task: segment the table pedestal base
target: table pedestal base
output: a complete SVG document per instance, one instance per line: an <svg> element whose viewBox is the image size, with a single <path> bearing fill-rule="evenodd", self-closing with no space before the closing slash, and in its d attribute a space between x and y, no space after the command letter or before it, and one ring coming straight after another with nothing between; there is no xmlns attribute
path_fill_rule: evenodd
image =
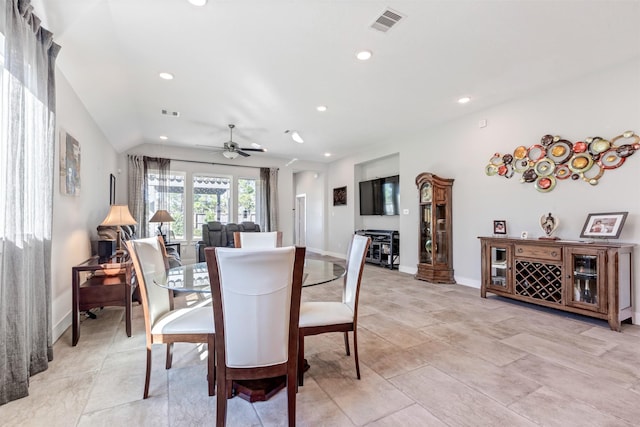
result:
<svg viewBox="0 0 640 427"><path fill-rule="evenodd" d="M286 376L281 376L277 377L255 380L242 380L234 381L233 384L234 395L239 397L249 402L264 401L269 399L286 386Z"/></svg>

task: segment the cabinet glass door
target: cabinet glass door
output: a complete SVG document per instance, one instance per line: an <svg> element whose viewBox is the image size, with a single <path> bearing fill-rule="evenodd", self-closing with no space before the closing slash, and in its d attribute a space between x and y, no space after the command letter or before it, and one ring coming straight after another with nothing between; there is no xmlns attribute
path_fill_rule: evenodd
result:
<svg viewBox="0 0 640 427"><path fill-rule="evenodd" d="M446 214L446 205L437 204L435 208L435 232L434 234L436 242L434 249L435 257L435 262L446 264L448 261L447 257L448 253L447 244L448 240L446 222L447 221Z"/></svg>
<svg viewBox="0 0 640 427"><path fill-rule="evenodd" d="M433 254L432 227L432 207L430 203L421 206L422 212L421 225L420 258L420 262L426 264L432 264Z"/></svg>
<svg viewBox="0 0 640 427"><path fill-rule="evenodd" d="M498 247L490 246L490 253L491 260L490 269L490 286L495 287L502 288L506 290L508 286L508 282L507 273L508 269L507 264L507 249L503 247Z"/></svg>
<svg viewBox="0 0 640 427"><path fill-rule="evenodd" d="M598 305L599 298L598 285L598 264L596 255L582 255L574 254L572 257L572 265L573 279L572 288L573 290L572 301L587 304Z"/></svg>

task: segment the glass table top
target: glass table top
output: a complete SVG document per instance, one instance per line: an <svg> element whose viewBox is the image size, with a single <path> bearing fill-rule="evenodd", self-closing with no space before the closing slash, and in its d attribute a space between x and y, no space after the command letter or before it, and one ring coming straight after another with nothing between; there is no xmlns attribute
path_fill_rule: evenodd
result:
<svg viewBox="0 0 640 427"><path fill-rule="evenodd" d="M154 282L157 285L175 291L198 292L206 293L211 292L209 281L208 271L206 262L180 266L172 268L168 271L167 282L163 284ZM345 274L345 267L331 261L312 259L305 259L303 274L303 287L318 285L336 280Z"/></svg>

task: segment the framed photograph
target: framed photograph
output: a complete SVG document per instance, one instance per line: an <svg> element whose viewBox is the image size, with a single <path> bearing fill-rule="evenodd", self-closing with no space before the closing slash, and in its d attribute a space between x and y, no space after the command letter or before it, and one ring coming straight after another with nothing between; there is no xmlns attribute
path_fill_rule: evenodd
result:
<svg viewBox="0 0 640 427"><path fill-rule="evenodd" d="M628 212L616 212L612 213L590 213L586 220L580 237L587 238L618 238L626 219Z"/></svg>
<svg viewBox="0 0 640 427"><path fill-rule="evenodd" d="M116 177L112 174L110 174L110 205L114 205L115 203L116 182Z"/></svg>
<svg viewBox="0 0 640 427"><path fill-rule="evenodd" d="M334 188L333 191L333 204L334 206L345 205L347 204L347 188L345 185L344 187Z"/></svg>
<svg viewBox="0 0 640 427"><path fill-rule="evenodd" d="M493 233L497 235L506 235L507 233L506 225L506 221L504 220L494 220L493 223Z"/></svg>

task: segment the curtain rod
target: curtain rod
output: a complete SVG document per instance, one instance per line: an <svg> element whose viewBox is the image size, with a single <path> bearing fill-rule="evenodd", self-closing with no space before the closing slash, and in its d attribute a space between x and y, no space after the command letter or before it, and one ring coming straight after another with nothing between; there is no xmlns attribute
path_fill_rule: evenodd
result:
<svg viewBox="0 0 640 427"><path fill-rule="evenodd" d="M248 166L229 164L220 163L190 160L174 159L170 159L168 160L174 161L203 164L214 165L212 166L218 165L236 167L252 168L256 168L260 169L263 167L259 166ZM277 171L280 168L276 168Z"/></svg>

